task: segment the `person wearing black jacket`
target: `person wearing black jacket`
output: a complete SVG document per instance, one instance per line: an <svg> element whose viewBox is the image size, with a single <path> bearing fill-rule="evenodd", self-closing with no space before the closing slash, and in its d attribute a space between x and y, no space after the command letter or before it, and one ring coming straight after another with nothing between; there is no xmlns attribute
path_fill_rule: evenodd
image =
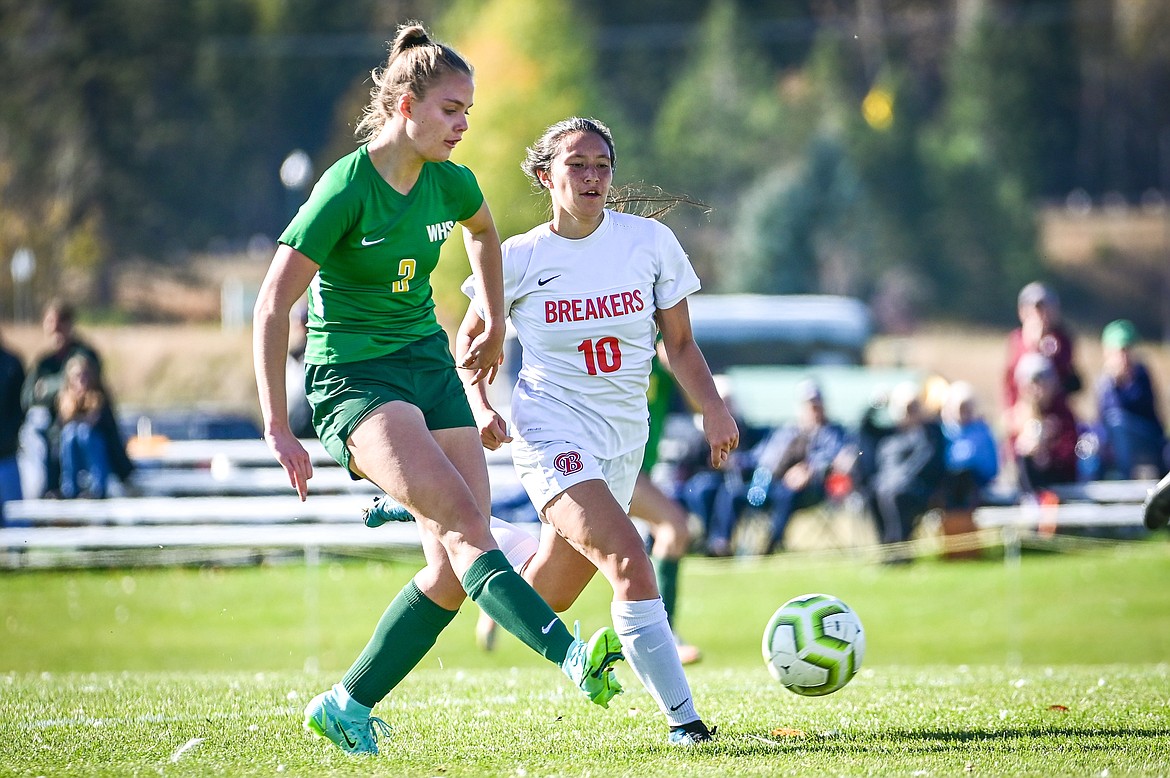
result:
<svg viewBox="0 0 1170 778"><path fill-rule="evenodd" d="M20 358L0 345L0 526L4 525L4 503L23 498L17 456L19 445L19 434L25 415L21 400L21 391L24 380L24 370Z"/></svg>
<svg viewBox="0 0 1170 778"><path fill-rule="evenodd" d="M43 466L43 486L39 494L58 494L60 486L60 426L57 419L57 396L64 384L66 362L76 354L84 354L94 366L102 383L101 359L93 347L77 337L74 331L74 311L71 305L60 300L52 300L45 306L43 328L50 342L50 348L35 360L24 381L21 398L27 418L43 447L40 456ZM105 442L111 472L124 484L129 480L135 466L127 453L125 443L117 424L113 401L106 389L108 402L96 425L96 430Z"/></svg>
<svg viewBox="0 0 1170 778"><path fill-rule="evenodd" d="M855 465L855 477L865 496L870 512L875 519L882 544L896 544L908 540L918 519L926 512L941 486L945 472L945 438L938 423L928 417L923 409L917 385L908 382L897 385L890 393L887 410L892 426L883 425L876 420L880 403L871 408L862 421L859 436L861 453ZM906 556L891 551L887 561L904 561Z"/></svg>

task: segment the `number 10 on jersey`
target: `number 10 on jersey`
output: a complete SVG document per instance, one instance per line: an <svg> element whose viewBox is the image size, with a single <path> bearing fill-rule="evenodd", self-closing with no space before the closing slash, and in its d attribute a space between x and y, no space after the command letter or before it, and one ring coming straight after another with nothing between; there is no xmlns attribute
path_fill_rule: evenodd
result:
<svg viewBox="0 0 1170 778"><path fill-rule="evenodd" d="M621 353L618 338L607 336L597 340L587 339L583 340L577 349L584 357L587 373L592 376L601 373L612 373L621 368Z"/></svg>

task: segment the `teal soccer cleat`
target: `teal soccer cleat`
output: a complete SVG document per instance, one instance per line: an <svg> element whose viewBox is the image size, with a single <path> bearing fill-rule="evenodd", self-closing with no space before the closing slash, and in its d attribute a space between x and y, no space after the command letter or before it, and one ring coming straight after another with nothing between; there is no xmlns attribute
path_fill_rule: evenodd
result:
<svg viewBox="0 0 1170 778"><path fill-rule="evenodd" d="M374 497L373 505L363 511L363 522L367 527L374 528L393 522L412 522L416 521L415 517L404 507L385 494Z"/></svg>
<svg viewBox="0 0 1170 778"><path fill-rule="evenodd" d="M307 731L331 741L348 754L378 754L377 738L390 734L390 726L382 719L371 716L355 716L346 714L337 703L334 696L334 691L331 689L314 697L305 709L304 727Z"/></svg>
<svg viewBox="0 0 1170 778"><path fill-rule="evenodd" d="M604 708L608 708L611 699L622 692L622 687L613 674L613 663L624 659L616 633L609 627L600 628L587 642L580 640L580 626L578 622L574 629L575 639L561 668L590 700Z"/></svg>

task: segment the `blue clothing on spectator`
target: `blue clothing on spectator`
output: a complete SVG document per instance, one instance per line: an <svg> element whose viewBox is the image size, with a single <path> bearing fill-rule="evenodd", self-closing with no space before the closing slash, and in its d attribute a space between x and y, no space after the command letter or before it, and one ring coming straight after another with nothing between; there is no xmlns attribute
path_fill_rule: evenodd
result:
<svg viewBox="0 0 1170 778"><path fill-rule="evenodd" d="M96 498L106 497L110 471L110 466L105 439L97 426L84 421L70 421L63 425L61 431L61 495L66 498L79 497L83 491ZM83 473L88 475L88 481L84 480Z"/></svg>
<svg viewBox="0 0 1170 778"><path fill-rule="evenodd" d="M974 477L978 486L983 487L993 481L998 474L999 468L997 445L989 425L982 419L975 419L964 425L944 423L942 429L947 441L946 458L947 471L951 473L970 471Z"/></svg>
<svg viewBox="0 0 1170 778"><path fill-rule="evenodd" d="M943 422L941 426L946 443L946 473L943 480L943 492L946 509L973 509L980 504L982 491L998 476L999 466L997 445L989 425L980 417L963 424L952 422Z"/></svg>
<svg viewBox="0 0 1170 778"><path fill-rule="evenodd" d="M1098 422L1103 454L1103 467L1105 474L1124 479L1133 478L1135 466L1146 465L1154 467L1160 475L1166 472L1166 440L1164 428L1159 416L1154 388L1146 365L1136 361L1132 366L1131 380L1122 386L1110 375L1102 375L1097 385Z"/></svg>

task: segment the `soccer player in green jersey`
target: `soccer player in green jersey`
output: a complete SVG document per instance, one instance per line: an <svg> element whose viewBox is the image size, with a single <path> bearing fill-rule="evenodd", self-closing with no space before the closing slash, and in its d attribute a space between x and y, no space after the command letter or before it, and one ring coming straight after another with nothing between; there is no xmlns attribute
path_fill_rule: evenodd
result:
<svg viewBox="0 0 1170 778"><path fill-rule="evenodd" d="M419 23L400 26L384 66L374 72L372 99L356 129L364 144L326 171L284 233L260 291L254 314L254 356L265 439L303 501L313 472L307 452L290 430L285 403L284 368L291 308L308 289L306 388L315 428L327 451L355 477L372 481L417 517L427 564L388 606L369 642L339 684L314 698L305 710L305 727L351 753L378 753L377 741L389 728L370 711L420 661L468 595L499 624L561 668L595 702L605 707L619 690L611 665L623 656L614 630L601 628L587 642L574 637L546 603L511 567L489 532L489 481L478 432L444 332L436 320L429 279L445 237L461 224L486 325L465 351L460 367L475 381L493 376L503 345L504 323L500 241L487 205L472 172L448 159L467 129L474 88L471 68L455 50L433 41Z"/></svg>

